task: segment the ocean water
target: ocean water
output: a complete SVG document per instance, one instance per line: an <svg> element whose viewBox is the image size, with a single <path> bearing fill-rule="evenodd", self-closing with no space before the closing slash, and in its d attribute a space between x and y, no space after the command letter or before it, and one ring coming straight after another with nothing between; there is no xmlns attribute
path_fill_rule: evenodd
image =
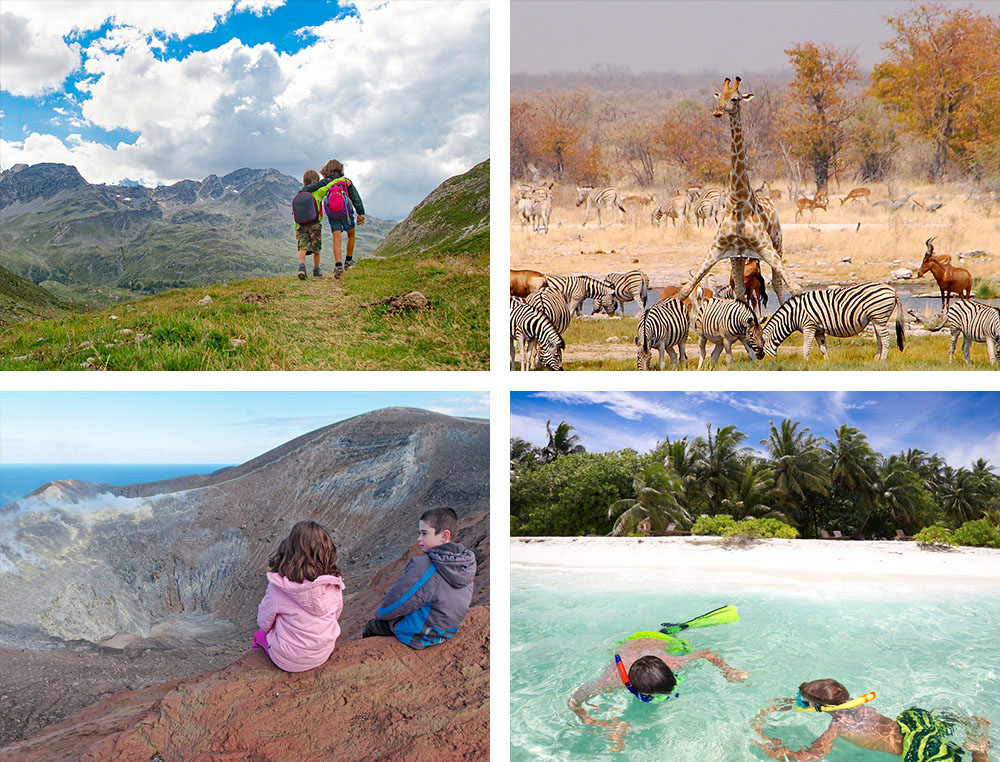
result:
<svg viewBox="0 0 1000 762"><path fill-rule="evenodd" d="M0 462L0 507L5 505L29 493L48 482L63 479L72 479L117 485L124 485L154 481L195 474L206 474L224 468L227 464L10 464Z"/></svg>
<svg viewBox="0 0 1000 762"><path fill-rule="evenodd" d="M669 760L673 762L743 761L768 758L751 743L758 738L747 722L776 697L794 697L799 683L828 676L841 681L855 697L874 690L879 695L870 706L892 718L910 706L984 716L992 722L993 755L1000 741L1000 587L880 584L877 579L861 583L786 583L747 574L623 570L620 574L514 565L511 580L511 760ZM687 630L693 648L717 651L730 665L750 672L748 683L728 683L717 668L700 659L684 670L679 696L661 704L642 704L623 689L596 696L588 710L595 719L621 718L634 726L626 736L625 754L612 754L604 732L582 724L566 705L574 688L597 678L612 659L615 642L638 630L658 630L662 622L687 620L725 604L737 604L741 617L738 623ZM771 714L764 730L796 749L809 746L829 725L823 715L783 712ZM838 742L827 759L833 762L879 762L892 757ZM961 743L965 732L959 729L954 737Z"/></svg>

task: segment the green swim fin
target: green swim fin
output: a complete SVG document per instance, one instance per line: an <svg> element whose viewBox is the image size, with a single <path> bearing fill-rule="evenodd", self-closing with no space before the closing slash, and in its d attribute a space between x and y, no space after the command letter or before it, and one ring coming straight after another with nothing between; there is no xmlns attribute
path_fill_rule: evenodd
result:
<svg viewBox="0 0 1000 762"><path fill-rule="evenodd" d="M662 623L660 632L668 634L676 633L691 628L711 626L739 621L737 607L733 605L726 605L683 623Z"/></svg>

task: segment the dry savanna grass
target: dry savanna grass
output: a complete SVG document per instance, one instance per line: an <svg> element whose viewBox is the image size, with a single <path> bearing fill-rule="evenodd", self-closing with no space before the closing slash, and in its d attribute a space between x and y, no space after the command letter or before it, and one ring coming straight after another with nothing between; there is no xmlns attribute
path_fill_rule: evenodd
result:
<svg viewBox="0 0 1000 762"><path fill-rule="evenodd" d="M806 211L795 221L796 206L787 199L783 183L772 183L784 193L776 204L783 231L784 261L801 286L806 289L877 281L890 282L904 294L934 297L920 300L915 310L933 326L940 322L939 290L931 274L915 278L925 250L924 241L933 235L936 254L984 250L985 254L951 262L970 271L976 283L1000 296L1000 208L995 201L969 196L965 188L908 185L925 204L944 203L933 213L909 205L890 211L884 186L870 185L872 203L851 200L842 206L840 200L851 188L832 189L827 210ZM586 208L574 206L575 188L557 185L548 235L522 228L511 205L511 267L558 274L587 274L602 277L607 273L639 268L648 274L653 289L689 280L689 272L700 268L714 236L716 224L698 228L693 221L650 225L650 205L630 211L624 223L604 209L600 227L593 211L586 227L581 227ZM894 344L886 363L873 363L874 339L870 332L854 339L829 338L831 361L823 362L815 345L807 363L800 358L801 334L795 334L781 346L779 357L752 365L743 349L734 350L734 369L947 369L948 333L927 335L907 314L907 351L901 355ZM566 369L635 369L635 316L619 320L573 321L565 336L567 347L564 357ZM728 284L729 266L722 261L702 283L709 286ZM974 367L986 368L984 344L973 344ZM695 343L688 347L689 367L696 367L697 347ZM894 279L892 271L910 270L911 279ZM966 368L959 345L955 369ZM623 187L621 195L650 195ZM772 300L764 314L771 314L777 306ZM658 200L672 194L654 192ZM765 276L770 283L770 270L765 266Z"/></svg>

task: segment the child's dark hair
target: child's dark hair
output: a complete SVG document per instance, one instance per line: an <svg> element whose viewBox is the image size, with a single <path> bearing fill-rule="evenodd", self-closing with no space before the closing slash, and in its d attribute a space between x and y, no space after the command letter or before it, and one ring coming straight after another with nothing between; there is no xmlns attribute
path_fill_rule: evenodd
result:
<svg viewBox="0 0 1000 762"><path fill-rule="evenodd" d="M820 679L800 684L799 690L803 697L808 701L822 705L834 706L847 702L851 697L845 686L833 679Z"/></svg>
<svg viewBox="0 0 1000 762"><path fill-rule="evenodd" d="M431 526L434 530L435 534L439 534L446 530L450 531L451 540L454 540L457 535L458 525L458 520L456 512L451 507L439 507L428 510L421 515L419 520L424 522Z"/></svg>
<svg viewBox="0 0 1000 762"><path fill-rule="evenodd" d="M339 160L331 159L321 168L321 173L324 178L338 178L344 176L344 166Z"/></svg>
<svg viewBox="0 0 1000 762"><path fill-rule="evenodd" d="M308 185L317 182L320 178L319 174L313 169L309 169L304 172L303 177L303 185Z"/></svg>
<svg viewBox="0 0 1000 762"><path fill-rule="evenodd" d="M268 558L270 571L275 572L294 582L311 581L322 575L340 576L340 571L337 565L337 550L327 530L315 521L300 521L294 525L288 537L282 540L277 551Z"/></svg>
<svg viewBox="0 0 1000 762"><path fill-rule="evenodd" d="M658 694L669 693L673 690L677 683L676 677L668 665L661 659L655 656L642 656L633 663L628 671L629 680L636 691L648 694Z"/></svg>

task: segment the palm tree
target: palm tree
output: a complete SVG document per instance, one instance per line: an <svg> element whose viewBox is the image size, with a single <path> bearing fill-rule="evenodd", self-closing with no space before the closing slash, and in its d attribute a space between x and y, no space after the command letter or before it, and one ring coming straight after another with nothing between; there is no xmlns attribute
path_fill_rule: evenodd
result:
<svg viewBox="0 0 1000 762"><path fill-rule="evenodd" d="M785 418L777 428L771 421L769 437L761 442L769 453L768 469L773 480L775 490L780 502L787 506L789 515L808 513L815 533L816 528L815 510L808 510L814 506L816 496L827 496L830 485L830 472L821 447L822 439L810 434L808 426L799 430L800 423Z"/></svg>
<svg viewBox="0 0 1000 762"><path fill-rule="evenodd" d="M888 512L891 517L908 525L915 526L918 522L918 515L927 495L922 477L905 461L891 457L886 462L879 476L879 497L880 507Z"/></svg>
<svg viewBox="0 0 1000 762"><path fill-rule="evenodd" d="M531 443L524 439L519 437L512 437L510 440L510 468L513 473L515 466L523 466L537 461L538 451Z"/></svg>
<svg viewBox="0 0 1000 762"><path fill-rule="evenodd" d="M609 507L608 518L617 518L610 534L615 535L625 534L635 530L641 520L648 519L652 530L661 532L671 522L690 525L691 517L677 501L675 496L680 488L678 477L670 473L666 467L658 463L653 463L645 467L633 480L633 496L615 502Z"/></svg>
<svg viewBox="0 0 1000 762"><path fill-rule="evenodd" d="M730 497L723 500L723 511L737 520L749 517L760 518L777 518L789 524L788 516L773 507L775 501L780 500L780 495L774 487L774 483L766 466L759 465L752 461L745 463L738 482Z"/></svg>
<svg viewBox="0 0 1000 762"><path fill-rule="evenodd" d="M685 437L678 440L671 441L668 437L658 445L656 455L662 459L663 464L671 474L677 477L678 489L674 495L677 502L689 512L693 514L692 507L702 497L701 488L698 479L698 472L697 453L693 444Z"/></svg>
<svg viewBox="0 0 1000 762"><path fill-rule="evenodd" d="M981 517L990 506L990 497L984 488L984 484L980 473L961 467L952 472L952 478L943 487L941 494L941 504L947 516L953 521L958 524Z"/></svg>
<svg viewBox="0 0 1000 762"><path fill-rule="evenodd" d="M705 497L710 514L718 514L721 510L722 502L738 482L742 468L741 458L749 452L749 448L739 446L747 436L733 425L717 428L713 437L712 424L708 423L706 438L699 437L693 442L694 466L694 473L701 492Z"/></svg>
<svg viewBox="0 0 1000 762"><path fill-rule="evenodd" d="M829 443L827 451L831 464L830 474L831 484L859 497L864 507L864 515L856 533L860 535L872 515L879 505L879 455L872 448L867 440L867 436L854 427L844 424L837 429L835 442Z"/></svg>
<svg viewBox="0 0 1000 762"><path fill-rule="evenodd" d="M564 421L561 421L553 432L550 426L550 421L546 421L546 428L549 442L540 449L540 460L544 463L549 463L561 456L576 453L585 452L585 448L580 442L580 437L572 433L573 427Z"/></svg>

